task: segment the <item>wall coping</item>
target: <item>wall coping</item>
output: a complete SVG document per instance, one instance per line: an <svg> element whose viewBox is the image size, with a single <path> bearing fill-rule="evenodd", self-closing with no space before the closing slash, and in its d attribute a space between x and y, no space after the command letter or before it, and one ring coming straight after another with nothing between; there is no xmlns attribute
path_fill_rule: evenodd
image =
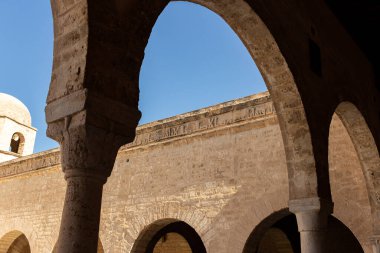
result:
<svg viewBox="0 0 380 253"><path fill-rule="evenodd" d="M275 110L268 91L261 93L229 101L197 110L145 124L137 127L135 140L133 142L123 146L119 151L120 152L147 145L156 144L166 141L188 136L195 134L202 134L206 132L218 130L236 124L245 123L275 116ZM56 166L60 164L60 148L53 149L14 159L6 162L0 163L0 178L10 177L20 174Z"/></svg>

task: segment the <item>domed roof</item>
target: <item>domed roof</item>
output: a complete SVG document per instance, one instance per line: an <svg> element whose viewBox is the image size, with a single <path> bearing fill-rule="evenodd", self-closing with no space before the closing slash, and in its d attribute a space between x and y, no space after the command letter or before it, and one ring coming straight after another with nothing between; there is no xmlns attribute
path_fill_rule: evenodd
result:
<svg viewBox="0 0 380 253"><path fill-rule="evenodd" d="M30 113L28 109L21 101L14 97L7 94L1 93L0 94L0 117L5 116L18 122L28 126L31 126L31 117Z"/></svg>

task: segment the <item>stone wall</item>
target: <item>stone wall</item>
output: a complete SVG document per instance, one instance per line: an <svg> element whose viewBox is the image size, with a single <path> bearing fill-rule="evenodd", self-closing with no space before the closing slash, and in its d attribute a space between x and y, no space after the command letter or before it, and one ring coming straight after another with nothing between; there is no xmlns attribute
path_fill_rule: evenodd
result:
<svg viewBox="0 0 380 253"><path fill-rule="evenodd" d="M227 253L242 252L245 243L251 232L262 220L276 211L287 208L288 202L288 179L284 148L276 115L267 92L229 102L155 122L139 127L135 141L120 149L112 174L104 188L100 235L105 252L129 252L143 229L158 220L168 218L184 221L195 229L204 242L207 252L214 253ZM22 231L29 240L32 252L52 252L58 236L59 226L66 186L59 164L60 157L59 150L52 150L0 164L0 236L14 230ZM357 163L351 163L351 170L356 171L352 176L342 177L338 173L345 173L346 167L336 160L343 159L344 163L355 156L333 155L331 160L332 172L331 182L335 204L335 216L342 220L355 234L364 246L370 229L367 225L357 229L359 222L366 222L370 219L352 211L346 216L346 210L352 208L356 210L358 204L368 211L368 203L364 201L357 201L355 196L334 194L345 185L363 189L363 182L357 179L358 172ZM341 135L340 139L350 143L347 135ZM335 155L340 149L334 149Z"/></svg>

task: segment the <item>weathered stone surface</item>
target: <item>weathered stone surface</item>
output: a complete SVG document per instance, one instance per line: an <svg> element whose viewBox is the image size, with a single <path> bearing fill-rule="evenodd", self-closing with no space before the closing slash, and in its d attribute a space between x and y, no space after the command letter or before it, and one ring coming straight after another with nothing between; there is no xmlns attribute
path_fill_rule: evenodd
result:
<svg viewBox="0 0 380 253"><path fill-rule="evenodd" d="M331 4L315 0L308 1L244 0L195 0L191 1L200 4L219 14L236 32L246 46L261 72L272 97L283 142L289 181L289 196L290 200L309 199L321 199L331 202L332 198L329 179L329 157L328 150L330 121L338 105L343 101L351 101L364 116L365 136L372 143L368 149L359 148L363 143L350 131L350 136L354 141L365 176L371 204L373 217L380 217L378 204L379 194L378 186L379 162L377 149L380 145L380 96L376 85L379 79L374 67L349 36L346 30L330 10ZM124 145L133 139L140 114L138 110L139 90L138 79L146 45L153 25L164 8L171 1L165 0L139 1L133 0L119 1L69 0L65 1L51 1L53 11L55 32L54 61L51 85L47 101L46 113L49 126L48 135L62 143L63 167L75 167L65 163L69 161L74 165L80 164L81 170L100 172L93 165L98 161L109 166L112 162L108 153L104 158L96 157L99 152L92 145L102 143L93 133L100 132L102 137L109 132L114 140L121 138ZM161 137L171 143L173 138L184 136L185 132L195 131L213 124L226 124L226 121L214 118L209 122L201 122L199 126L185 125L179 128L171 126L164 130L143 134L133 145L156 143ZM374 230L378 233L379 218L374 220ZM73 98L78 93L86 95L79 101ZM80 123L73 127L72 122ZM110 173L111 167L104 170Z"/></svg>
<svg viewBox="0 0 380 253"><path fill-rule="evenodd" d="M288 207L288 178L284 148L276 115L268 93L264 93L144 125L138 128L136 141L120 149L111 175L104 187L100 226L100 239L106 252L129 252L142 231L149 225L161 219L169 218L183 221L192 226L201 237L209 253L227 253L242 252L246 241L253 229L264 219L274 212ZM10 231L16 230L23 231L30 243L32 252L51 252L57 240L65 192L65 184L59 161L59 149L0 164L0 236ZM341 146L351 142L347 134L341 134L341 126L334 119L331 137L332 148L331 163L331 182L335 207L333 215L340 219L353 231L367 253L370 239L365 236L371 233L369 216L357 211L359 206L368 212L370 208L364 192L359 201L353 194L340 194L348 187L352 187L352 191L365 188L362 181L358 181L357 175L361 173L356 161L351 147L349 155L339 152ZM350 164L350 173L343 177L338 175L348 172L346 164ZM69 184L69 191L75 191Z"/></svg>

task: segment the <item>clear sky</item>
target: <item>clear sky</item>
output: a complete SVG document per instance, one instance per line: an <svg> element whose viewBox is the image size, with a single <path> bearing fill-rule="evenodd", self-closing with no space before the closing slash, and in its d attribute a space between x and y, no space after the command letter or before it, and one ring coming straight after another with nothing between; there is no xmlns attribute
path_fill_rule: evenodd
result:
<svg viewBox="0 0 380 253"><path fill-rule="evenodd" d="M171 2L158 19L150 37L140 75L140 109L143 114L140 124L146 123L233 99L264 91L266 88L259 72L248 52L238 37L228 25L216 14L201 6L185 2ZM46 150L59 145L45 136L46 126L44 112L45 102L50 80L52 62L53 42L53 26L49 0L0 0L0 91L14 96L21 100L29 109L32 115L32 125L38 129L35 152Z"/></svg>

